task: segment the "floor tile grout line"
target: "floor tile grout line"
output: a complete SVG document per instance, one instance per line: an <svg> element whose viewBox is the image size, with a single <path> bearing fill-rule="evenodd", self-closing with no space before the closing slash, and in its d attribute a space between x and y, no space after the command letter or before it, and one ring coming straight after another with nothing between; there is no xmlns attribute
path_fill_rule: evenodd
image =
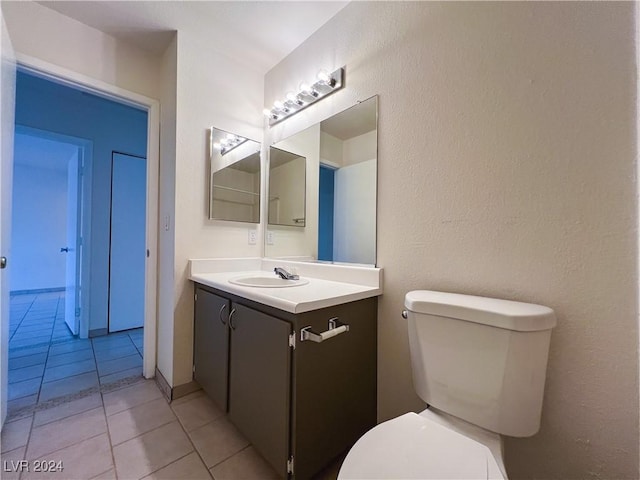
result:
<svg viewBox="0 0 640 480"><path fill-rule="evenodd" d="M111 468L89 478L91 479L88 480L93 480L107 473L112 470L114 471L114 475L116 475L116 479L117 479L117 475L115 471L115 466Z"/></svg>
<svg viewBox="0 0 640 480"><path fill-rule="evenodd" d="M108 417L106 410L106 407L104 401L104 393L100 392L100 396L102 408L106 426L110 452L111 456L112 466L116 480L118 479L118 470L117 472L115 457L113 449L113 445L111 437L111 433L109 428ZM94 353L94 359L95 357L95 351Z"/></svg>
<svg viewBox="0 0 640 480"><path fill-rule="evenodd" d="M194 447L194 451L191 451L182 456L166 465L163 466L146 474L142 477L141 477L137 480L142 480L142 479L154 474L163 469L181 460L195 452L197 455L197 449L196 451ZM209 470L206 466L203 461L203 465L204 465L206 470Z"/></svg>
<svg viewBox="0 0 640 480"><path fill-rule="evenodd" d="M105 409L105 413L107 417L107 418L138 407L156 401L160 399L165 397L161 396L160 397L154 398L150 400L145 401L141 403L125 409L110 414L106 414L106 406ZM179 419L173 410L174 409L171 409L175 416L178 421ZM170 408L170 404L167 403L169 406ZM109 392L107 393L111 393L113 392ZM118 390L113 390L116 391ZM169 423L171 422L166 422Z"/></svg>
<svg viewBox="0 0 640 480"><path fill-rule="evenodd" d="M132 440L137 439L147 434L166 426L178 420L176 418L159 425L158 425L151 429L140 433L117 444L111 444L112 448L120 446ZM110 417L114 415L109 416ZM120 413L122 412L117 412Z"/></svg>
<svg viewBox="0 0 640 480"><path fill-rule="evenodd" d="M82 414L100 407L96 406L90 407L83 410L78 411L71 414L67 415L44 422L38 425L35 425L35 416L40 412L46 412L46 411L74 401L89 397L90 395L86 397L81 397L78 399L70 400L69 402L65 402L60 405L53 406L48 409L38 410L34 410L33 415L34 413L34 428L38 428L61 420L66 420L76 415Z"/></svg>
<svg viewBox="0 0 640 480"><path fill-rule="evenodd" d="M206 467L210 470L218 466L234 457L250 447L252 447L252 445L249 441L248 445L247 445L236 452L221 460L217 463L216 464L211 466L212 467ZM211 473L211 474L213 478L213 473Z"/></svg>
<svg viewBox="0 0 640 480"><path fill-rule="evenodd" d="M54 459L53 455L62 450L76 446L81 443L85 441L93 439L101 435L104 435L105 431L91 436L84 438L73 443L57 449L54 451L42 454L39 457L30 459L26 458L26 450L25 453L25 459L30 461L45 457L50 457L47 459ZM95 407L98 408L100 407Z"/></svg>
<svg viewBox="0 0 640 480"><path fill-rule="evenodd" d="M144 357L143 352L141 352L136 343L131 336L131 334L128 334L128 336L132 343L134 347L140 356L144 359ZM144 333L144 330L143 331Z"/></svg>
<svg viewBox="0 0 640 480"><path fill-rule="evenodd" d="M43 380L42 385L51 384L51 383L63 381L71 379L74 377L78 377L82 375L86 375L88 373L93 373L93 369L88 371L82 372L52 380L44 381L44 374L43 376Z"/></svg>
<svg viewBox="0 0 640 480"><path fill-rule="evenodd" d="M34 412L31 415L31 421L29 429L29 433L24 447L23 460L26 460L30 442L34 426L35 416ZM23 472L21 471L20 470L18 477L19 480L22 476Z"/></svg>
<svg viewBox="0 0 640 480"><path fill-rule="evenodd" d="M169 406L174 414L177 418L179 424L193 448L193 450L198 456L200 460L211 477L214 478L210 470L200 452L193 441L191 436L184 426L179 416L178 416L170 402ZM205 423L206 426L214 421ZM179 404L182 405L184 404Z"/></svg>
<svg viewBox="0 0 640 480"><path fill-rule="evenodd" d="M10 342L13 337L17 332L24 319L35 301L36 296L31 302L25 311L25 312L20 321L18 324L18 326L14 332L13 335L10 336L9 341ZM11 304L11 300L10 298L10 302Z"/></svg>
<svg viewBox="0 0 640 480"><path fill-rule="evenodd" d="M46 364L47 364L51 348L51 342L50 340L47 349L45 361L45 367L44 367L41 379L39 388L38 389L36 400L36 405L40 403L40 397L42 389L43 382L46 369ZM34 298L34 303L37 299L37 296L35 300ZM55 321L55 314L54 316L54 323ZM35 412L34 415L35 417Z"/></svg>

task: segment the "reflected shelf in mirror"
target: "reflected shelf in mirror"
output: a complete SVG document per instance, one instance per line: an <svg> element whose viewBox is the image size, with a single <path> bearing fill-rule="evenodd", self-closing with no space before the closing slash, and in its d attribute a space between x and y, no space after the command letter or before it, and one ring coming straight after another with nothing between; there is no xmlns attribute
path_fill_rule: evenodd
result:
<svg viewBox="0 0 640 480"><path fill-rule="evenodd" d="M260 143L211 126L209 143L210 147L210 176L209 219L253 223L260 223L260 202L261 192Z"/></svg>

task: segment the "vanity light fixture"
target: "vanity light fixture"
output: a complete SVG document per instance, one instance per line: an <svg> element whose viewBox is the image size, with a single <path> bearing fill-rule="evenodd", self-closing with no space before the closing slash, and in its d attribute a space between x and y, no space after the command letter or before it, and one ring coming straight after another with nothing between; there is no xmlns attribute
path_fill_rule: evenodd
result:
<svg viewBox="0 0 640 480"><path fill-rule="evenodd" d="M301 83L297 93L291 92L287 93L284 101L277 100L271 109L266 108L262 111L268 119L270 127L284 120L340 89L344 86L344 66L330 73L322 69L317 75L317 79L313 84Z"/></svg>
<svg viewBox="0 0 640 480"><path fill-rule="evenodd" d="M213 144L213 149L220 151L220 155L224 155L240 145L247 141L247 139L233 134L227 134L227 135L220 140L220 141Z"/></svg>

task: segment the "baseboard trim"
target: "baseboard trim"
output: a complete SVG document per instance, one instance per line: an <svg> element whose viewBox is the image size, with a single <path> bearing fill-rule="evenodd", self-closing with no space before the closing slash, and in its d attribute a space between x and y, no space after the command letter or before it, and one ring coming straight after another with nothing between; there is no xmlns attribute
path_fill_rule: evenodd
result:
<svg viewBox="0 0 640 480"><path fill-rule="evenodd" d="M169 402L185 396L201 389L200 385L193 381L175 387L171 387L157 367L155 373L155 377L156 383L165 397Z"/></svg>
<svg viewBox="0 0 640 480"><path fill-rule="evenodd" d="M171 400L172 390L170 386L167 381L156 366L155 375L155 379L156 383L165 397L170 403Z"/></svg>
<svg viewBox="0 0 640 480"><path fill-rule="evenodd" d="M192 393L201 389L200 385L194 381L174 387L172 393L173 400L180 398Z"/></svg>
<svg viewBox="0 0 640 480"><path fill-rule="evenodd" d="M88 336L91 338L107 335L109 333L107 328L99 328L101 329L97 329L89 330Z"/></svg>
<svg viewBox="0 0 640 480"><path fill-rule="evenodd" d="M33 289L19 290L15 290L9 291L10 295L36 294L45 293L59 292L63 292L67 289L64 287L55 287L51 288Z"/></svg>

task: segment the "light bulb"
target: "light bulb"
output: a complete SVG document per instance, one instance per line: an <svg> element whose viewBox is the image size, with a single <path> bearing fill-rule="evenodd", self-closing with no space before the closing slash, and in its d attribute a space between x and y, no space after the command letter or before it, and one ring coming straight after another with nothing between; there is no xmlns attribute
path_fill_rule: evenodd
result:
<svg viewBox="0 0 640 480"><path fill-rule="evenodd" d="M272 113L270 109L265 108L264 110L263 108L263 112L264 116L269 117L273 116L272 115Z"/></svg>
<svg viewBox="0 0 640 480"><path fill-rule="evenodd" d="M230 133L226 135L226 139L229 141L234 141L236 137L235 136L235 135Z"/></svg>
<svg viewBox="0 0 640 480"><path fill-rule="evenodd" d="M327 84L330 82L331 78L331 76L324 70L320 70L317 75L317 79L321 82Z"/></svg>
<svg viewBox="0 0 640 480"><path fill-rule="evenodd" d="M307 83L303 82L302 82L299 87L299 89L302 93L309 94L312 92L311 88Z"/></svg>
<svg viewBox="0 0 640 480"><path fill-rule="evenodd" d="M284 105L282 101L278 100L276 100L273 105L276 109L281 110L284 108Z"/></svg>

